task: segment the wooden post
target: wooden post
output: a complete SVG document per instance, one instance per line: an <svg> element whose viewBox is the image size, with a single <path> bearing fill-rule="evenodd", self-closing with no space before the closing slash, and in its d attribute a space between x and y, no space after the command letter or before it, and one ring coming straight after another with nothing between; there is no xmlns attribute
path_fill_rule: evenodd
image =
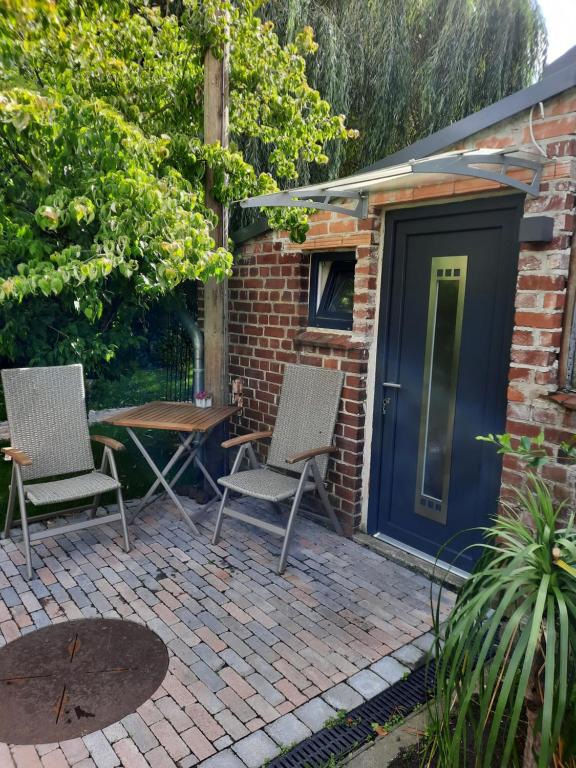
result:
<svg viewBox="0 0 576 768"><path fill-rule="evenodd" d="M229 404L228 385L228 291L227 280L219 282L212 278L206 284L204 290L205 380L206 390L213 393L215 405ZM228 146L229 99L228 95L229 83L229 46L225 45L223 58L217 59L210 50L206 54L204 64L204 142L208 144L219 141L223 147ZM217 246L227 246L228 232L227 209L212 197L213 173L208 169L205 182L206 203L216 214L219 222L213 233Z"/></svg>

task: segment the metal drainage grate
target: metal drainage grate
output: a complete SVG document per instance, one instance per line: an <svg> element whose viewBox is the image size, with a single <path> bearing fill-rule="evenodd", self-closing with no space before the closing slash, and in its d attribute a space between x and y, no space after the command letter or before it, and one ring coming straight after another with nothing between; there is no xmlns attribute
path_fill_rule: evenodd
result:
<svg viewBox="0 0 576 768"><path fill-rule="evenodd" d="M346 721L341 725L323 729L302 742L287 754L279 756L270 762L268 768L323 768L333 758L343 758L375 736L371 723L385 724L394 715L405 716L415 708L425 703L432 695L434 684L434 661L427 666L423 666L413 672L405 679L398 682L347 714Z"/></svg>
<svg viewBox="0 0 576 768"><path fill-rule="evenodd" d="M57 742L82 736L105 727L132 713L153 694L162 682L167 671L169 658L166 646L154 632L134 622L111 619L87 619L61 623L32 632L10 643L0 650L0 741L15 744L40 744Z"/></svg>

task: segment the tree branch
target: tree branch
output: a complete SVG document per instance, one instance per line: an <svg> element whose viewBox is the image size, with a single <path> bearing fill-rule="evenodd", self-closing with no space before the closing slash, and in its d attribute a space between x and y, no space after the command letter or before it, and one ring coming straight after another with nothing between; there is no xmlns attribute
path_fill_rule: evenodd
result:
<svg viewBox="0 0 576 768"><path fill-rule="evenodd" d="M18 151L17 148L12 145L7 136L3 135L1 137L6 146L16 161L21 167L28 175L32 176L33 172L32 169L21 156Z"/></svg>

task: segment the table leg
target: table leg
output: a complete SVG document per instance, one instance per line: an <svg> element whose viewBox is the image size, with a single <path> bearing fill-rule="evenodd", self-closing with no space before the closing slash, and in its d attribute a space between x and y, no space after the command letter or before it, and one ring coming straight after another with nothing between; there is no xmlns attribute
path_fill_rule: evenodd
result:
<svg viewBox="0 0 576 768"><path fill-rule="evenodd" d="M190 433L178 448L168 463L162 471L162 476L166 478L168 474L179 458L188 449L192 458L188 457L185 463L180 469L174 478L170 483L170 486L173 487L196 453L197 449L191 449L190 444L194 437L195 433ZM161 482L158 478L150 488L141 501L136 514L140 512L149 501ZM134 437L129 428L128 431Z"/></svg>
<svg viewBox="0 0 576 768"><path fill-rule="evenodd" d="M190 448L187 449L190 454L189 458L186 463L179 471L172 483L173 485L189 463L192 458L215 493L218 499L222 499L222 493L216 483L199 457L199 451L206 441L211 433L211 431L204 433L192 452ZM184 445L184 437L185 433L179 433L180 439Z"/></svg>
<svg viewBox="0 0 576 768"><path fill-rule="evenodd" d="M162 485L174 503L182 519L186 521L195 533L199 536L199 530L184 509L165 476L165 475L174 464L183 451L188 449L189 442L195 436L192 432L186 442L179 447L162 472L158 468L150 456L141 442L131 428L127 428L128 433L152 470L158 479L151 488L155 488L160 484ZM138 515L144 503L143 499L134 516ZM145 498L154 491L149 491Z"/></svg>
<svg viewBox="0 0 576 768"><path fill-rule="evenodd" d="M195 462L214 491L218 499L221 499L223 494L222 493L213 479L207 469L198 457L196 457Z"/></svg>
<svg viewBox="0 0 576 768"><path fill-rule="evenodd" d="M191 462L195 460L201 447L204 445L208 436L208 433L202 433L196 445L192 448L186 436L187 433L183 433L179 432L178 434L182 444L182 447L185 447L189 454L187 458L174 477L170 484L173 487L187 468Z"/></svg>

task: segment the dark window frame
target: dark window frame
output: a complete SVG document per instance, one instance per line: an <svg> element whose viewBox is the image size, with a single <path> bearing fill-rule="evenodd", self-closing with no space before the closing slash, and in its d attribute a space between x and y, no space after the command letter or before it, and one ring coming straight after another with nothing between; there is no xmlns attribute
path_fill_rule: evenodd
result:
<svg viewBox="0 0 576 768"><path fill-rule="evenodd" d="M310 327L345 330L352 330L353 320L353 312L341 312L327 311L336 290L339 276L345 272L349 272L351 264L353 275L357 258L354 251L330 251L311 254L310 271L309 310L308 323ZM318 300L319 278L321 263L331 262L330 271L319 302Z"/></svg>

